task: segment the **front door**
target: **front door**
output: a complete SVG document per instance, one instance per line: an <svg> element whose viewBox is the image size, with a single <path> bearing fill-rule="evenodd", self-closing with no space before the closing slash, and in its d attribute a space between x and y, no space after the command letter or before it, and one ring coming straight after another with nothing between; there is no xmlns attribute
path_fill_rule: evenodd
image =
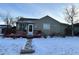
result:
<svg viewBox="0 0 79 59"><path fill-rule="evenodd" d="M33 35L33 24L28 24L28 35Z"/></svg>

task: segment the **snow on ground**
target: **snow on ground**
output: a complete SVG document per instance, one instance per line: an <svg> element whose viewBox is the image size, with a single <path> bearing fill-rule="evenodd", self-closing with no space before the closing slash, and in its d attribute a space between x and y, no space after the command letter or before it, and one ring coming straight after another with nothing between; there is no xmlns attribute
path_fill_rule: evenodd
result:
<svg viewBox="0 0 79 59"><path fill-rule="evenodd" d="M64 37L66 38L58 37L54 37L52 38L48 37L47 39L43 38L33 38L32 44L33 46L34 51L35 49L35 53L31 54L34 55L66 55L77 54L75 55L79 54L79 37ZM19 55L22 48L24 47L26 43L26 39L24 38L19 38L15 39L11 38L4 38L0 37L0 55Z"/></svg>
<svg viewBox="0 0 79 59"><path fill-rule="evenodd" d="M21 38L14 39L12 38L1 38L0 36L0 55L5 55L3 54L8 55L10 55L19 54L24 45L25 45L26 41L25 39Z"/></svg>
<svg viewBox="0 0 79 59"><path fill-rule="evenodd" d="M68 37L64 38L58 37L54 37L56 38L51 38L43 39L45 38L40 39L42 38L38 39L40 38L36 39L33 39L33 45L35 49L36 52L33 54L42 55L66 55L79 54L79 37Z"/></svg>

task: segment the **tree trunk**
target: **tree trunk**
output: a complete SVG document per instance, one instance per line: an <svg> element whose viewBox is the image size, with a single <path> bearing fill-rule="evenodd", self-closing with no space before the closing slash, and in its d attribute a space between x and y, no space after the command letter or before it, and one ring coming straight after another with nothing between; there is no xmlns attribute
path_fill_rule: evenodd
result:
<svg viewBox="0 0 79 59"><path fill-rule="evenodd" d="M72 25L71 23L72 27L71 31L72 29L72 36L74 36L74 28L73 21L73 17L72 19Z"/></svg>

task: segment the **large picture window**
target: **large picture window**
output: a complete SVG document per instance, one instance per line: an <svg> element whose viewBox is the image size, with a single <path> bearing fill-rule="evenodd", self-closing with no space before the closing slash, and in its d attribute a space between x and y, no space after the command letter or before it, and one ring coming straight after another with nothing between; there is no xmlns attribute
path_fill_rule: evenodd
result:
<svg viewBox="0 0 79 59"><path fill-rule="evenodd" d="M43 29L45 30L49 30L50 28L50 24L46 23L43 24Z"/></svg>

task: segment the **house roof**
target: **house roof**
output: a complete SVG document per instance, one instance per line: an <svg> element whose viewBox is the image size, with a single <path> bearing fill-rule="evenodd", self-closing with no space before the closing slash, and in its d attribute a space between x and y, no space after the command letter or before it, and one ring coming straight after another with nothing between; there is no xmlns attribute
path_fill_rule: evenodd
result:
<svg viewBox="0 0 79 59"><path fill-rule="evenodd" d="M0 25L0 28L4 28L7 27L7 25ZM9 25L8 26L9 26Z"/></svg>
<svg viewBox="0 0 79 59"><path fill-rule="evenodd" d="M79 26L79 23L75 23L77 24L74 24L74 26Z"/></svg>
<svg viewBox="0 0 79 59"><path fill-rule="evenodd" d="M56 21L56 22L60 22L50 16L47 15L39 19L49 18L50 20L50 18Z"/></svg>
<svg viewBox="0 0 79 59"><path fill-rule="evenodd" d="M55 19L51 17L47 15L39 19L46 18L50 18Z"/></svg>
<svg viewBox="0 0 79 59"><path fill-rule="evenodd" d="M65 23L62 23L51 17L47 15L39 19L48 18L50 18L61 24L65 25L69 25Z"/></svg>
<svg viewBox="0 0 79 59"><path fill-rule="evenodd" d="M33 18L26 18L22 17L16 22L20 21L18 22L23 21L21 22L25 21L29 21L36 20L40 20L44 18L50 18L61 24L65 25L69 25L68 24L62 23L51 17L47 15L39 19Z"/></svg>
<svg viewBox="0 0 79 59"><path fill-rule="evenodd" d="M33 20L37 20L39 19L31 18L25 18L21 17L18 21L22 21Z"/></svg>

